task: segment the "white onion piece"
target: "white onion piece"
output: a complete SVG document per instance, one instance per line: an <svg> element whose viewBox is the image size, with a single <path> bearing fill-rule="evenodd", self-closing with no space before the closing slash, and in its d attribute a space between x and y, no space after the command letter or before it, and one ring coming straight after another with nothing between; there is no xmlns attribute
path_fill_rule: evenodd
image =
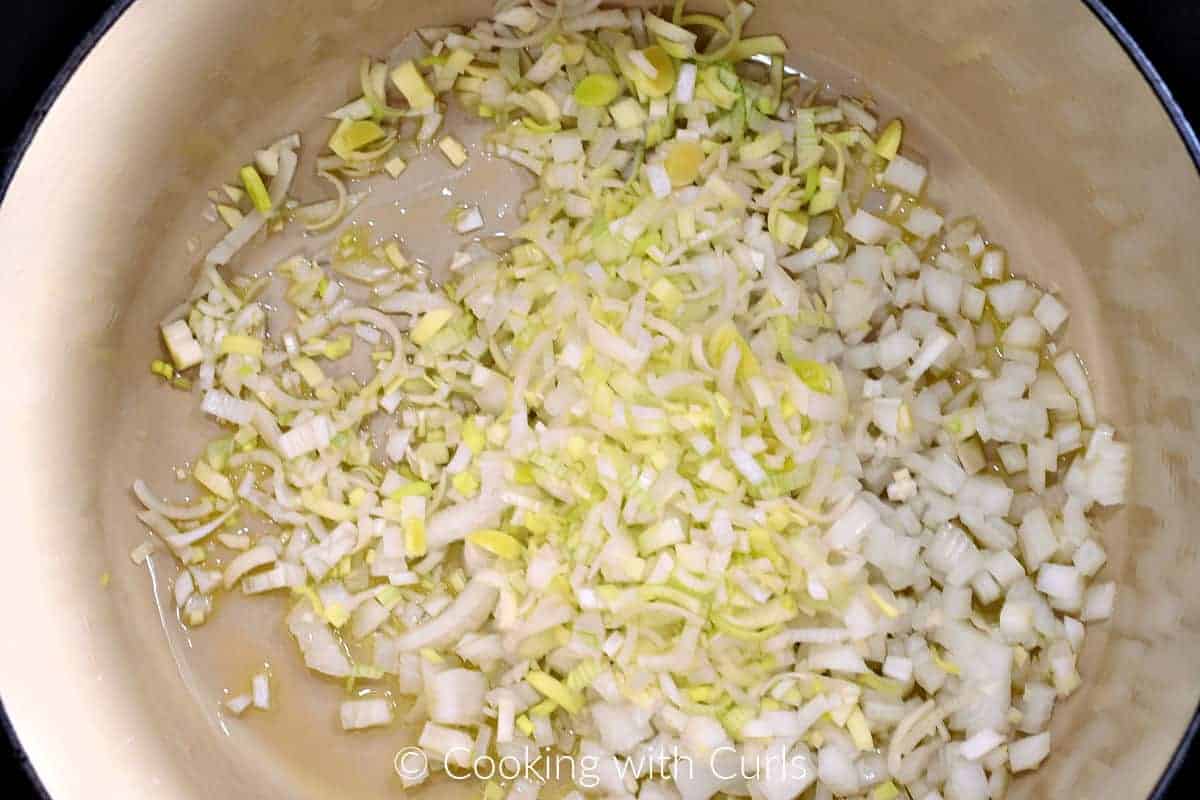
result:
<svg viewBox="0 0 1200 800"><path fill-rule="evenodd" d="M360 730L365 728L390 725L393 720L393 714L390 702L382 698L345 701L339 705L339 718L343 730Z"/></svg>
<svg viewBox="0 0 1200 800"><path fill-rule="evenodd" d="M1050 745L1050 734L1048 731L1043 733L1014 741L1008 746L1009 764L1013 772L1021 772L1036 768L1049 755Z"/></svg>
<svg viewBox="0 0 1200 800"><path fill-rule="evenodd" d="M426 648L445 647L455 642L465 634L476 630L491 613L499 597L499 592L495 587L479 578L473 578L448 608L435 618L407 631L396 640L396 647L403 652Z"/></svg>
<svg viewBox="0 0 1200 800"><path fill-rule="evenodd" d="M223 575L223 581L226 589L231 588L245 575L253 570L265 565L274 563L279 558L274 549L265 545L260 545L239 555L230 562Z"/></svg>
<svg viewBox="0 0 1200 800"><path fill-rule="evenodd" d="M208 523L186 531L167 537L168 544L177 551L190 546L206 538L218 529L238 510L238 506L234 505Z"/></svg>
<svg viewBox="0 0 1200 800"><path fill-rule="evenodd" d="M885 184L902 190L915 197L921 194L928 173L925 167L901 155L896 155L889 164L882 175L882 179Z"/></svg>
<svg viewBox="0 0 1200 800"><path fill-rule="evenodd" d="M431 697L430 708L430 717L435 722L450 725L462 726L477 724L481 721L485 704L484 699L487 689L487 681L482 673L466 669L449 669L436 674L428 691Z"/></svg>
<svg viewBox="0 0 1200 800"><path fill-rule="evenodd" d="M139 479L133 483L132 488L137 498L145 507L154 511L168 519L177 520L190 520L199 519L210 515L214 509L212 502L206 498L191 506L187 506L165 503L149 489L145 482Z"/></svg>

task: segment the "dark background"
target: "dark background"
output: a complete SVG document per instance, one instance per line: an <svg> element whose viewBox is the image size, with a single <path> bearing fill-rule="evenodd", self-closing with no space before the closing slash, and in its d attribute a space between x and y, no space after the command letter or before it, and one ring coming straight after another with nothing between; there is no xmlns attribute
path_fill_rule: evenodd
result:
<svg viewBox="0 0 1200 800"><path fill-rule="evenodd" d="M35 104L78 43L96 23L111 2L95 0L4 0L5 26L0 35L0 147L7 162ZM1200 27L1200 3L1196 0L1108 0L1107 5L1126 27L1157 68L1193 124L1200 125ZM19 755L6 749L0 733L0 783L8 797L20 798L36 796L31 783L25 776ZM1189 760L1163 800L1183 800L1195 796L1189 790L1200 769L1200 752Z"/></svg>

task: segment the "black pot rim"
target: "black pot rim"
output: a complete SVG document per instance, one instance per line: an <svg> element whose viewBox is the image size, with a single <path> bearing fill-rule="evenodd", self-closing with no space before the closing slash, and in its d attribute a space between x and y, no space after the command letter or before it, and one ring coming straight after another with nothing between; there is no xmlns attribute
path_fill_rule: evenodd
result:
<svg viewBox="0 0 1200 800"><path fill-rule="evenodd" d="M75 49L36 104L34 110L16 142L9 152L0 175L0 203L4 199L18 167L47 114L73 75L99 41L132 4L135 0L116 0ZM1165 81L1131 34L1101 0L1082 0L1123 48L1147 81L1170 118L1200 173L1200 139ZM1165 800L1170 787L1179 775L1200 729L1200 707L1198 707L1181 740L1147 800ZM39 797L43 800L52 800L33 765L24 752L17 733L0 698L0 724L10 743L13 754L17 757Z"/></svg>

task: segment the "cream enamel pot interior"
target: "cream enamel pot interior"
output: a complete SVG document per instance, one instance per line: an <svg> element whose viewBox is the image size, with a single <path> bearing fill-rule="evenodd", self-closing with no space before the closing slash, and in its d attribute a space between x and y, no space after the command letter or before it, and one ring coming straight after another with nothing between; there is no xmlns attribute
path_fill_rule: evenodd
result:
<svg viewBox="0 0 1200 800"><path fill-rule="evenodd" d="M275 605L244 616L222 606L210 629L188 636L161 618L152 597L171 577L164 563L152 578L127 557L142 537L128 485L189 458L208 427L185 397L163 388L145 368L160 351L155 323L191 286L199 256L219 233L201 219L206 189L227 180L252 149L296 128L309 134L307 155L323 130L318 115L349 97L361 53L382 54L418 25L467 21L486 12L483 0L418 3L401 0L258 0L254 2L139 0L127 8L81 63L38 128L12 179L0 215L8 284L1 300L4 446L0 458L8 523L0 603L5 641L0 687L7 714L52 798L367 798L399 795L389 756L406 741L395 731L338 737L329 692L302 677ZM1110 572L1120 583L1115 619L1091 630L1082 666L1085 685L1055 716L1053 756L1040 772L1017 783L1013 797L1144 798L1151 793L1184 735L1200 697L1200 558L1193 528L1200 506L1193 396L1200 377L1200 223L1200 179L1186 147L1145 78L1088 6L1076 0L763 0L754 27L786 35L796 67L876 99L910 123L905 143L929 158L943 207L977 213L991 236L1007 246L1015 269L1063 292L1072 307L1071 340L1086 356L1105 417L1114 420L1136 453L1130 505L1103 520ZM218 686L246 677L264 659L277 671L279 712L224 726L215 715ZM460 191L484 191L503 176L484 174ZM466 796L462 786L420 792ZM304 200L318 196L311 182L299 188Z"/></svg>

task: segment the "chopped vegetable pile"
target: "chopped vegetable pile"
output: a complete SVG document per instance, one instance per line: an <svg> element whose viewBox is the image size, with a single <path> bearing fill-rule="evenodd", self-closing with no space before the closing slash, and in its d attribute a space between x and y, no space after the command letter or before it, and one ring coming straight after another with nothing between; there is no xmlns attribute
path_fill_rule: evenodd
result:
<svg viewBox="0 0 1200 800"><path fill-rule="evenodd" d="M539 757L542 747L601 760L676 752L696 760L672 779L603 767L587 793L692 800L747 792L762 800L842 797L977 800L1002 796L1012 774L1038 766L1050 751L1048 722L1056 700L1076 690L1084 623L1111 615L1115 584L1092 581L1107 560L1088 514L1124 501L1130 451L1100 419L1081 360L1058 343L1069 312L1058 298L1019 278L972 218L950 222L923 197L928 176L897 119L881 123L867 101L828 98L785 68L781 37L745 35L751 5L731 5L725 15L598 8L597 0L502 0L491 21L424 32L386 62L363 62L362 95L331 114L337 121L317 166L337 197L304 207L288 197L302 143L292 135L257 153L216 208L230 231L210 253L194 297L161 328L169 357L152 370L194 397L223 430L194 461L195 503L171 505L139 481L140 517L181 565L173 590L184 624L202 625L226 591L291 593L287 624L309 669L347 684L339 722L346 731L417 719L433 773L475 755ZM345 179L403 175L413 158L443 158L456 169L475 156L442 125L447 102L494 123L486 148L536 176L506 251L479 240L457 253L439 285L393 241L344 226L329 249L295 256L258 276L219 273L247 243L294 223L322 232L338 228L357 201ZM226 704L233 713L271 707L267 674ZM461 234L484 226L481 209L465 208L448 224ZM484 797L536 796L538 786L486 784ZM758 769L715 771L710 754L738 754ZM283 285L282 309L260 296L273 281ZM770 753L792 768L762 767Z"/></svg>

